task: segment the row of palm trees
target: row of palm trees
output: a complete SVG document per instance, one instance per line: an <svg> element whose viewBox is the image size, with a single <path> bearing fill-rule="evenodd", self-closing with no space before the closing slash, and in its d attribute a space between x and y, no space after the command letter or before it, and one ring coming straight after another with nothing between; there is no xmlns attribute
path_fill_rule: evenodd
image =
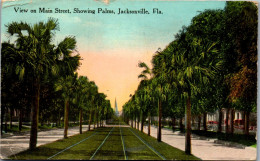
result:
<svg viewBox="0 0 260 161"><path fill-rule="evenodd" d="M64 119L64 138L67 137L69 118L78 113L80 125L80 133L82 133L82 122L85 112L89 119L89 129L94 120L94 125L101 126L104 120L112 116L113 112L110 103L105 94L98 92L98 88L94 81L89 81L87 77L77 75L76 71L80 65L80 56L77 52L76 47L76 39L72 36L65 37L61 42L56 45L53 42L55 36L55 32L59 30L59 24L57 19L50 18L45 22L41 22L31 25L25 22L13 22L6 25L9 41L2 43L1 57L2 62L1 73L1 95L2 103L1 107L2 113L1 126L3 129L3 121L7 121L8 110L12 119L12 110L16 109L20 110L19 127L21 131L23 113L31 111L30 114L31 119L30 140L29 148L34 149L37 144L37 137L39 121L44 123L44 120L51 121ZM63 119L60 114L64 110L64 114Z"/></svg>
<svg viewBox="0 0 260 161"><path fill-rule="evenodd" d="M158 49L152 59L152 70L143 62L139 62L139 67L144 69L138 78L142 78L136 91L129 101L124 104L123 111L126 123L130 121L131 127L136 126L139 130L139 123L141 120L141 131L143 131L144 122L148 117L148 135L150 135L151 116L158 116L158 131L157 140L161 142L161 130L162 118L171 117L173 127L176 118L180 118L180 124L185 113L186 130L185 149L186 154L191 154L191 118L195 116L199 116L199 121L202 113L204 116L204 130L206 130L206 113L219 110L220 115L218 132L221 132L222 120L222 108L230 109L232 116L234 109L242 110L245 114L245 134L249 135L249 113L256 110L256 84L257 40L257 6L251 2L226 2L226 7L222 10L206 10L193 18L191 24L187 27L183 27L175 37L175 40L170 43L164 50ZM230 131L227 124L226 129L226 133L233 133L233 126ZM228 123L228 115L227 114L226 123ZM231 123L235 118L231 117Z"/></svg>
<svg viewBox="0 0 260 161"><path fill-rule="evenodd" d="M83 112L87 113L89 118L88 123L88 130L91 130L91 125L93 122L94 128L103 126L104 120L110 119L114 112L111 106L110 101L106 99L106 94L98 92L98 88L94 81L89 81L86 76L79 76L79 77L75 74L64 78L60 78L54 85L56 91L61 91L61 95L64 100L64 138L67 138L68 129L69 121L69 107L77 108L79 113L79 131L82 135ZM72 104L72 106L69 105Z"/></svg>

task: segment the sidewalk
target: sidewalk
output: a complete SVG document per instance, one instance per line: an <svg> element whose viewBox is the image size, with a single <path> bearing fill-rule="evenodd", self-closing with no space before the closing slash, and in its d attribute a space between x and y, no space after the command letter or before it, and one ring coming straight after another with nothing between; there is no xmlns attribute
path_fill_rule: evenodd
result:
<svg viewBox="0 0 260 161"><path fill-rule="evenodd" d="M29 132L22 135L15 135L7 137L1 138L0 157L0 159L8 159L8 156L19 153L20 152L28 149L29 148L29 144L30 134ZM45 144L50 143L57 140L62 139L63 139L64 129L54 129L52 130L42 131L38 132L37 146L39 146ZM79 127L77 126L73 127L70 127L68 130L68 136L71 136L79 133ZM83 125L82 130L84 131L83 132L88 130L88 125Z"/></svg>
<svg viewBox="0 0 260 161"><path fill-rule="evenodd" d="M201 140L198 137L192 136L191 145L192 143L192 154L199 158L203 160L256 160L256 152L257 154L256 148L248 147L244 148L246 149L241 149L233 147L228 147L224 146L221 144L214 143L214 139ZM162 131L162 141L168 144L181 150L185 151L185 135L181 134L178 132L173 132L172 130L163 128ZM155 126L151 126L151 136L157 138L157 129ZM147 133L147 126L144 126L144 132Z"/></svg>

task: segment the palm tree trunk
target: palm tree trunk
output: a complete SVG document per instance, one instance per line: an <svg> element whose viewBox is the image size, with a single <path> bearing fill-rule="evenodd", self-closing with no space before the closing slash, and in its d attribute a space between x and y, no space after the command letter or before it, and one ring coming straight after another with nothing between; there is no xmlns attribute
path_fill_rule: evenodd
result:
<svg viewBox="0 0 260 161"><path fill-rule="evenodd" d="M187 127L186 131L185 144L185 153L187 154L191 154L191 102L190 98L191 96L191 92L189 91L188 93L186 113L186 125L187 123L186 129Z"/></svg>
<svg viewBox="0 0 260 161"><path fill-rule="evenodd" d="M181 116L179 124L180 128L180 130L182 133L184 128L183 127L182 118Z"/></svg>
<svg viewBox="0 0 260 161"><path fill-rule="evenodd" d="M245 120L245 116L246 114L245 113L247 112L243 111L242 116L242 124L244 125L243 130L244 135L245 133L245 123L246 125Z"/></svg>
<svg viewBox="0 0 260 161"><path fill-rule="evenodd" d="M163 129L166 123L166 118L162 118L162 127Z"/></svg>
<svg viewBox="0 0 260 161"><path fill-rule="evenodd" d="M56 128L58 125L58 119L56 118L55 122L56 120Z"/></svg>
<svg viewBox="0 0 260 161"><path fill-rule="evenodd" d="M233 108L231 110L231 114L230 125L231 125L230 129L230 133L233 134L234 132L234 112L235 112Z"/></svg>
<svg viewBox="0 0 260 161"><path fill-rule="evenodd" d="M5 132L7 132L7 113L5 113L5 127L4 125L5 129Z"/></svg>
<svg viewBox="0 0 260 161"><path fill-rule="evenodd" d="M226 111L226 124L225 122L226 128L226 134L230 133L229 132L229 124L228 126L229 118L229 108L227 108Z"/></svg>
<svg viewBox="0 0 260 161"><path fill-rule="evenodd" d="M247 136L249 136L249 124L250 112L249 111L245 111L245 130L244 134Z"/></svg>
<svg viewBox="0 0 260 161"><path fill-rule="evenodd" d="M192 116L191 118L192 124L191 122L191 127L194 127L195 125L195 116Z"/></svg>
<svg viewBox="0 0 260 161"><path fill-rule="evenodd" d="M141 132L143 132L144 120L143 111L142 113L141 117L142 115L141 120Z"/></svg>
<svg viewBox="0 0 260 161"><path fill-rule="evenodd" d="M161 127L162 121L161 123L162 113L162 103L160 98L159 97L158 104L158 115L159 113L158 120L158 125L157 140L159 142L161 142Z"/></svg>
<svg viewBox="0 0 260 161"><path fill-rule="evenodd" d="M6 107L5 111L4 115L5 113L4 118L5 122L4 129L6 130L4 130L7 134L7 109Z"/></svg>
<svg viewBox="0 0 260 161"><path fill-rule="evenodd" d="M3 110L2 108L1 113L1 127L0 125L1 131L1 137L3 133L3 117L4 119L3 115L4 117Z"/></svg>
<svg viewBox="0 0 260 161"><path fill-rule="evenodd" d="M219 111L219 115L218 124L218 133L221 133L222 131L222 116L223 118L222 114L222 110L220 107Z"/></svg>
<svg viewBox="0 0 260 161"><path fill-rule="evenodd" d="M150 136L151 128L151 115L149 111L148 118L148 136Z"/></svg>
<svg viewBox="0 0 260 161"><path fill-rule="evenodd" d="M64 138L67 138L68 136L67 137L68 133L68 126L69 120L68 122L69 113L68 115L69 111L69 100L67 99L65 99L65 104L64 119Z"/></svg>
<svg viewBox="0 0 260 161"><path fill-rule="evenodd" d="M96 112L96 119L97 129L99 126L99 119L98 112Z"/></svg>
<svg viewBox="0 0 260 161"><path fill-rule="evenodd" d="M58 121L60 127L61 125L61 120L60 111L59 109L59 114L58 118L59 120Z"/></svg>
<svg viewBox="0 0 260 161"><path fill-rule="evenodd" d="M19 131L23 130L22 129L22 121L23 113L23 109L20 109L19 112Z"/></svg>
<svg viewBox="0 0 260 161"><path fill-rule="evenodd" d="M80 134L82 134L82 123L83 111L81 107L80 112L80 121L79 119L80 123L80 128L79 131L80 129Z"/></svg>
<svg viewBox="0 0 260 161"><path fill-rule="evenodd" d="M174 115L172 118L172 128L173 132L175 129L175 125L176 119Z"/></svg>
<svg viewBox="0 0 260 161"><path fill-rule="evenodd" d="M96 127L96 110L94 110L94 124L93 122L94 126L94 130Z"/></svg>
<svg viewBox="0 0 260 161"><path fill-rule="evenodd" d="M205 111L203 114L203 127L204 131L207 131L207 113Z"/></svg>
<svg viewBox="0 0 260 161"><path fill-rule="evenodd" d="M132 123L133 118L130 118L130 125L133 129L133 121Z"/></svg>
<svg viewBox="0 0 260 161"><path fill-rule="evenodd" d="M140 114L137 118L138 124L137 123L137 128L139 131L140 119Z"/></svg>
<svg viewBox="0 0 260 161"><path fill-rule="evenodd" d="M131 122L131 126L133 129L134 124L133 126L133 121L134 117L132 117Z"/></svg>
<svg viewBox="0 0 260 161"><path fill-rule="evenodd" d="M201 115L198 115L198 130L202 129L201 128Z"/></svg>
<svg viewBox="0 0 260 161"><path fill-rule="evenodd" d="M136 119L136 113L134 117L135 124L134 128L136 129L136 122L137 124Z"/></svg>
<svg viewBox="0 0 260 161"><path fill-rule="evenodd" d="M9 128L12 129L13 125L12 127L13 117L13 108L10 108L10 114L9 112L10 116L9 118L10 118L9 122L10 120Z"/></svg>
<svg viewBox="0 0 260 161"><path fill-rule="evenodd" d="M89 122L88 129L90 132L91 121L92 117L91 119L92 113L92 111L90 109L89 116Z"/></svg>
<svg viewBox="0 0 260 161"><path fill-rule="evenodd" d="M5 111L5 107L2 106L1 111L1 136L3 133L4 128L3 130L4 125L4 121Z"/></svg>
<svg viewBox="0 0 260 161"><path fill-rule="evenodd" d="M37 142L38 125L39 112L39 108L40 92L40 86L39 77L38 80L35 81L34 88L34 94L32 102L31 114L31 123L30 138L29 149L33 149L36 148Z"/></svg>

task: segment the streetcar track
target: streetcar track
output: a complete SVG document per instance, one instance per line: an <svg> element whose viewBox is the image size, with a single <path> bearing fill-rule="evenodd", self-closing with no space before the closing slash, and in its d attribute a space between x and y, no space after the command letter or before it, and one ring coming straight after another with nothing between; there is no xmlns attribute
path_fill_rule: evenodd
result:
<svg viewBox="0 0 260 161"><path fill-rule="evenodd" d="M144 140L130 128L128 127L127 127L130 132L137 138L151 151L159 157L160 159L165 160L166 160L164 156L163 156L157 151L152 147ZM84 139L72 145L57 153L46 159L49 160L58 155L71 148L76 146L92 137L93 136L100 132L96 132ZM121 125L119 121L119 127L121 139L121 141L123 149L124 156L124 160L128 160L127 152L126 149L127 149L125 143L124 139L123 134L124 129L121 128ZM114 132L114 127L113 127L103 141L96 150L93 154L89 160L93 160L96 155L101 148L104 144L110 135L113 130Z"/></svg>
<svg viewBox="0 0 260 161"><path fill-rule="evenodd" d="M123 148L124 156L125 160L128 160L128 157L127 157L125 149L126 149L125 146L124 139L122 134L120 122L119 124L120 132L122 144Z"/></svg>
<svg viewBox="0 0 260 161"><path fill-rule="evenodd" d="M98 151L103 145L112 131L113 131L114 127L110 130L110 131L106 137L100 145L96 150L89 160L92 160L95 156Z"/></svg>
<svg viewBox="0 0 260 161"><path fill-rule="evenodd" d="M128 130L132 132L142 143L146 145L149 149L163 160L165 160L167 159L163 156L157 151L147 143L146 144L146 140L145 142L141 137L140 139L140 135L139 137L137 133L136 135L136 133L131 130L133 129L128 128Z"/></svg>
<svg viewBox="0 0 260 161"><path fill-rule="evenodd" d="M98 133L99 132L96 132L86 138L81 140L81 141L78 142L70 146L55 154L48 158L46 159L49 160L58 155L71 148L87 140Z"/></svg>

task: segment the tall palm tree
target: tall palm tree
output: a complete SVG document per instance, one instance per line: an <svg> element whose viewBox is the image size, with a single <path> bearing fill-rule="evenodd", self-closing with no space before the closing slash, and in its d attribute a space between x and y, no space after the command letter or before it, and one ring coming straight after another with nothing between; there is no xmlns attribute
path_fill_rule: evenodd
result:
<svg viewBox="0 0 260 161"><path fill-rule="evenodd" d="M96 106L95 105L95 98L97 94L98 88L95 83L96 82L90 81L89 86L90 84L89 91L89 96L88 100L89 98L88 104L89 106L88 110L89 108L89 119L88 130L90 130L91 123L92 121L92 117L94 110Z"/></svg>
<svg viewBox="0 0 260 161"><path fill-rule="evenodd" d="M150 77L151 79L152 74L151 70L146 63L142 62L139 62L138 65L138 67L143 68L143 70L139 76L138 77L138 78L142 78L142 80L148 81L149 79ZM150 136L151 122L151 113L149 109L148 111L148 136ZM146 99L148 99L151 98L149 96L149 92L152 92L150 91L149 90L149 86L147 85L145 92L146 90L146 97L148 97L149 97L149 98ZM143 129L143 121L144 119L142 118L141 132Z"/></svg>
<svg viewBox="0 0 260 161"><path fill-rule="evenodd" d="M101 119L101 115L102 107L105 101L106 95L103 93L98 93L96 99L96 103L97 109L96 107L97 113L95 114L97 114L96 118L97 128L99 126L99 122L101 122L100 117Z"/></svg>
<svg viewBox="0 0 260 161"><path fill-rule="evenodd" d="M88 91L89 89L89 81L87 77L85 76L81 76L77 79L76 86L76 93L74 92L76 95L74 101L75 105L76 103L80 111L79 112L79 131L81 135L82 133L82 126L83 114L83 110L87 104L89 93Z"/></svg>
<svg viewBox="0 0 260 161"><path fill-rule="evenodd" d="M40 91L42 76L47 76L49 70L54 64L56 56L53 51L55 46L51 44L54 34L52 33L59 28L58 21L54 19L50 18L47 22L40 22L32 26L28 24L23 22L17 23L18 22L13 22L7 25L7 33L11 36L17 35L16 42L14 46L9 50L11 50L19 55L21 59L20 63L16 66L16 72L22 79L24 75L30 76L32 82L33 90L32 97L33 95L32 104L32 117L30 141L29 148L32 149L36 147L37 141L38 121L39 107Z"/></svg>
<svg viewBox="0 0 260 161"><path fill-rule="evenodd" d="M73 91L74 91L76 86L76 82L77 74L73 75L71 75L64 78L65 77L61 77L55 85L57 91L61 90L62 91L62 95L64 99L64 138L67 138L68 133L69 115L69 104L72 99Z"/></svg>
<svg viewBox="0 0 260 161"><path fill-rule="evenodd" d="M154 90L154 95L157 99L158 107L158 124L157 137L157 141L161 141L162 115L162 102L166 100L166 95L165 95L168 89L167 88L167 83L166 64L168 60L167 59L167 55L166 55L162 52L160 48L159 48L155 55L154 55L152 60L153 66L152 72L154 75L151 82L152 87Z"/></svg>
<svg viewBox="0 0 260 161"><path fill-rule="evenodd" d="M221 65L221 63L216 55L217 51L214 47L215 44L209 44L205 43L200 40L192 40L192 42L187 42L188 47L183 48L180 54L174 56L175 60L172 61L172 66L176 66L170 70L174 70L174 77L176 77L176 83L183 92L186 98L186 132L185 151L187 154L191 154L191 96L193 92L198 92L200 84L208 84L210 78L213 78L214 72L217 68L218 70Z"/></svg>

